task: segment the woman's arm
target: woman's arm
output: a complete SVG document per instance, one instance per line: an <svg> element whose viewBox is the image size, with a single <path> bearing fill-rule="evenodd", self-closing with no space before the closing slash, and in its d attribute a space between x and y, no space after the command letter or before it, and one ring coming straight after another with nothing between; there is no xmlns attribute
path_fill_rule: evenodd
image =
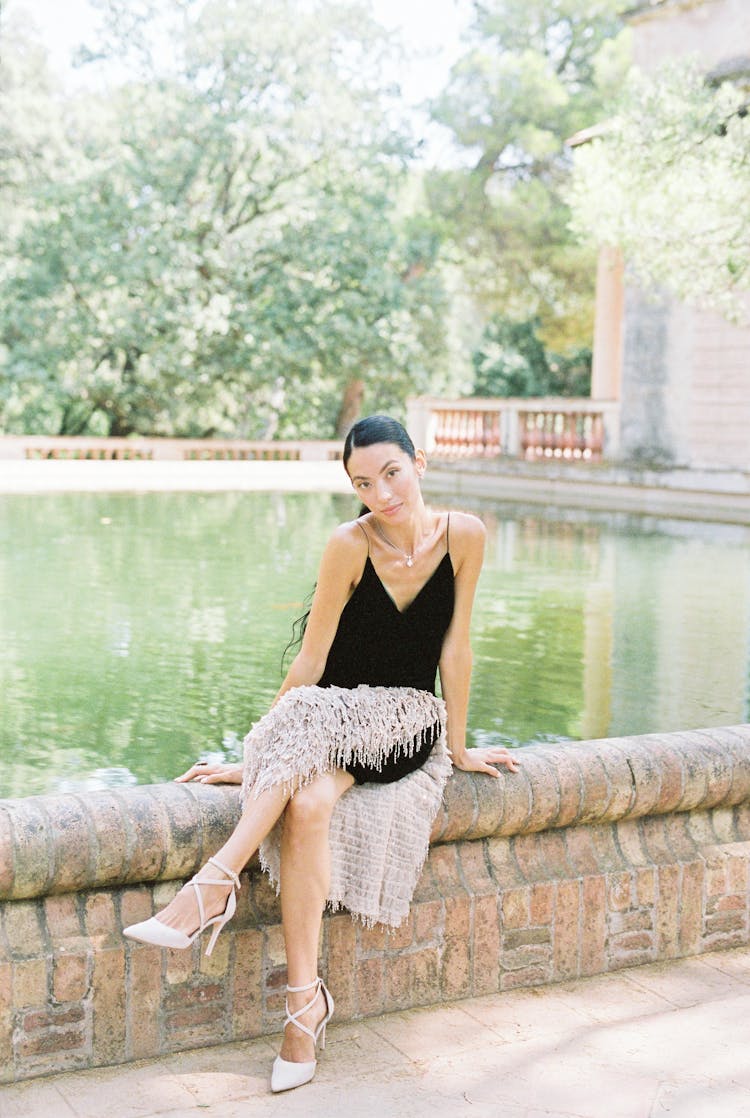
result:
<svg viewBox="0 0 750 1118"><path fill-rule="evenodd" d="M451 551L455 564L455 600L453 616L442 646L439 668L442 694L446 704L448 721L447 738L454 766L466 771L476 771L499 777L496 764L504 765L511 771L516 771L519 765L509 751L500 747L466 750L466 731L472 663L470 636L471 615L476 588L483 560L486 531L481 521L472 515L454 512L451 517Z"/></svg>
<svg viewBox="0 0 750 1118"><path fill-rule="evenodd" d="M295 657L279 690L273 701L272 707L285 692L294 687L317 683L322 676L341 613L363 569L367 550L367 542L361 529L353 521L339 526L331 536L323 553L310 612L301 648ZM241 783L243 768L241 763L227 764L194 764L187 772L176 778L177 782L226 783Z"/></svg>

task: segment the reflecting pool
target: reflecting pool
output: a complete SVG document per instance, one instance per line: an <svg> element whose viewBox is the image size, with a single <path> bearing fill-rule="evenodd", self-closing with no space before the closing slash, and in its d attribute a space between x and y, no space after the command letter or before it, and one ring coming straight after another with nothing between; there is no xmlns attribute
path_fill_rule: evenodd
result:
<svg viewBox="0 0 750 1118"><path fill-rule="evenodd" d="M0 505L0 757L0 797L168 779L198 756L235 757L247 728L265 712L282 679L281 654L314 580L318 556L334 524L355 514L349 496L263 493L172 494L5 497ZM488 549L474 616L475 664L469 722L472 743L524 743L728 724L747 720L750 619L750 531L742 527L544 510L478 502L473 506L488 526Z"/></svg>

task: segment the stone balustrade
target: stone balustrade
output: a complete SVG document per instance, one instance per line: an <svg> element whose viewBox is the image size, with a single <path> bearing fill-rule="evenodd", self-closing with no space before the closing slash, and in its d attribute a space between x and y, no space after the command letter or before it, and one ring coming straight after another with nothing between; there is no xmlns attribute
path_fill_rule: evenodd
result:
<svg viewBox="0 0 750 1118"><path fill-rule="evenodd" d="M325 915L320 966L334 993L339 1021L422 1004L556 981L750 942L748 895L750 856L750 725L526 748L520 772L497 779L456 772L449 784L408 922L394 932L359 927L344 912ZM274 1032L280 1027L286 978L278 901L253 860L244 874L237 913L208 960L196 945L184 952L165 952L123 939L120 928L157 911L230 832L238 815L238 790L231 787L168 784L0 801L0 1081L131 1060L185 1048Z"/></svg>

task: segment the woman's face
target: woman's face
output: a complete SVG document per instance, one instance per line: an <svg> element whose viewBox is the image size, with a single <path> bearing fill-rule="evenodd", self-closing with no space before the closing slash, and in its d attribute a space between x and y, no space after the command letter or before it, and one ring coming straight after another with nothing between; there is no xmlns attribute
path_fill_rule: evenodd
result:
<svg viewBox="0 0 750 1118"><path fill-rule="evenodd" d="M357 495L365 506L376 515L388 521L396 521L412 512L421 499L420 480L425 468L425 457L423 451L417 450L415 460L394 443L378 443L370 446L353 449L347 465L347 470Z"/></svg>

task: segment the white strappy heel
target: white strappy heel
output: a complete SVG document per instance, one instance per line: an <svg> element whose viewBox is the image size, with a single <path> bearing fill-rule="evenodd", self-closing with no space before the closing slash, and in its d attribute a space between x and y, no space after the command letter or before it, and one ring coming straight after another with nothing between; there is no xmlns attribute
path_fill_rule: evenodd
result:
<svg viewBox="0 0 750 1118"><path fill-rule="evenodd" d="M286 1007L286 1024L290 1023L312 1038L316 1048L319 1037L321 1042L321 1049L325 1049L326 1027L332 1016L334 1009L333 998L319 976L312 983L298 987L286 985L287 992L300 992L315 989L315 993L309 1002L294 1013L290 1013L287 1000ZM271 1078L271 1091L282 1092L305 1084L313 1079L318 1060L303 1062L286 1061L279 1055L274 1061ZM299 1017L309 1010L315 1002L321 992L326 1004L326 1014L314 1031L300 1021Z"/></svg>
<svg viewBox="0 0 750 1118"><path fill-rule="evenodd" d="M199 927L190 937L185 933L166 925L156 917L134 924L123 929L123 935L148 944L164 948L183 949L189 947L202 933L206 928L213 926L212 934L205 952L206 956L210 956L219 933L236 912L236 892L241 888L239 875L212 856L207 860L226 875L223 879L205 878L198 880L194 877L187 884L192 885L194 889L199 913ZM206 920L201 888L205 885L223 885L231 888L224 911Z"/></svg>

